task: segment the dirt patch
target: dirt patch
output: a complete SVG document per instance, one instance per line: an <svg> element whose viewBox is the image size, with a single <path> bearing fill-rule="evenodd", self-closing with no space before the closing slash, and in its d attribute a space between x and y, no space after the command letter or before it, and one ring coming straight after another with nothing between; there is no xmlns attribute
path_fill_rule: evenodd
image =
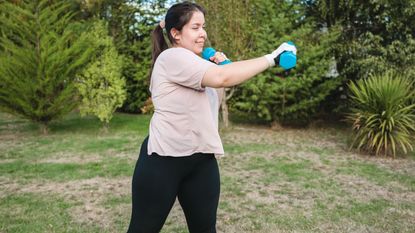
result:
<svg viewBox="0 0 415 233"><path fill-rule="evenodd" d="M384 231L380 229L378 229L372 226L362 225L352 221L343 220L339 223L334 224L330 222L324 222L320 225L319 225L318 229L315 229L316 232L345 232L364 233L372 233L376 232L383 233Z"/></svg>
<svg viewBox="0 0 415 233"><path fill-rule="evenodd" d="M4 143L5 142L14 142L18 141L22 139L20 134L18 133L10 133L8 134L4 132L3 131L0 135L0 139L1 143L0 145Z"/></svg>
<svg viewBox="0 0 415 233"><path fill-rule="evenodd" d="M110 194L113 196L118 197L130 192L131 187L131 177L115 179L97 178L64 182L34 182L26 184L19 184L10 179L4 178L0 180L0 185L5 189L2 189L2 193L10 194L27 193L56 193L70 200L76 199L76 197L83 197L83 199L88 199L92 202L99 202L102 198L107 196L102 194Z"/></svg>
<svg viewBox="0 0 415 233"><path fill-rule="evenodd" d="M3 198L11 194L12 194L13 190L17 189L20 185L18 184L14 181L9 178L4 177L0 176L0 198Z"/></svg>
<svg viewBox="0 0 415 233"><path fill-rule="evenodd" d="M310 129L285 129L280 131L276 131L266 127L238 126L222 133L222 138L225 144L234 144L239 145L256 143L261 144L279 145L283 146L282 151L278 151L266 154L274 157L284 153L290 153L290 157L295 156L301 156L295 153L299 153L307 158L312 158L312 162L320 163L320 158L312 152L313 148L318 149L325 153L325 157L331 162L339 163L349 160L355 160L374 164L382 168L406 175L415 177L415 159L399 158L394 159L386 157L377 157L354 153L353 151L349 151L349 147L345 142L344 137L347 137L347 133L333 129L314 128Z"/></svg>
<svg viewBox="0 0 415 233"><path fill-rule="evenodd" d="M70 208L70 212L69 213L73 220L78 223L85 224L90 224L92 223L97 224L104 229L107 229L111 227L112 223L111 219L112 217L105 208L89 203L85 203L81 206L77 206Z"/></svg>
<svg viewBox="0 0 415 233"><path fill-rule="evenodd" d="M386 170L388 170L402 174L410 176L415 177L415 160L411 159L403 158L394 158L396 159L381 157L376 157L372 156L372 157L367 156L365 157L361 157L361 159L365 162L369 162L374 164L381 168L386 168Z"/></svg>
<svg viewBox="0 0 415 233"><path fill-rule="evenodd" d="M233 209L236 215L244 210L249 212L256 211L257 206L269 208L271 211L276 210L284 211L284 213L293 213L301 209L304 215L311 215L316 200L326 198L321 196L325 193L318 193L312 190L306 190L297 183L284 181L265 184L263 180L264 174L259 170L252 170L234 169L227 167L222 170L222 177L232 177L236 179L232 181L237 187L229 186L229 192L223 187L222 198L228 202L230 209ZM240 195L236 196L232 188L238 188ZM236 217L233 213L231 213L232 217ZM243 199L244 203L240 204ZM239 197L243 194L243 198Z"/></svg>
<svg viewBox="0 0 415 233"><path fill-rule="evenodd" d="M8 131L15 130L21 128L22 124L23 123L9 123L5 124L1 126L0 125L0 130Z"/></svg>
<svg viewBox="0 0 415 233"><path fill-rule="evenodd" d="M135 150L137 151L133 151L133 153L123 152L114 151L113 153L107 153L111 155L111 157L116 158L126 158L131 161L137 161L139 153L139 149Z"/></svg>
<svg viewBox="0 0 415 233"><path fill-rule="evenodd" d="M36 160L35 163L69 163L84 164L88 163L99 162L102 160L102 156L101 156L97 154L86 154L88 155L81 154L77 154L65 152L58 152L60 153L56 153L52 156L40 160Z"/></svg>
<svg viewBox="0 0 415 233"><path fill-rule="evenodd" d="M361 177L350 175L335 175L334 178L340 185L343 191L351 197L361 202L368 202L372 200L380 199L384 199L389 201L398 202L415 202L415 192L413 192L407 188L396 182L391 182L387 184L387 187L383 187L373 183Z"/></svg>
<svg viewBox="0 0 415 233"><path fill-rule="evenodd" d="M9 149L15 147L16 145L22 143L22 138L24 138L24 136L22 134L18 133L10 133L2 132L0 131L1 132L0 137L0 150L3 154L6 150L7 151L11 150Z"/></svg>
<svg viewBox="0 0 415 233"><path fill-rule="evenodd" d="M300 210L304 216L311 216L312 214L315 203L316 200L320 199L317 194L311 191L305 192L302 191L293 184L285 183L286 184L281 184L277 187L273 187L267 190L263 188L259 191L260 190L254 190L247 192L247 197L252 203L251 208L247 207L252 211L255 211L258 204L263 208L266 206L273 212L276 210L281 211L285 214L295 213Z"/></svg>
<svg viewBox="0 0 415 233"><path fill-rule="evenodd" d="M12 163L16 161L16 159L2 159L1 161L0 159L0 164L3 163Z"/></svg>
<svg viewBox="0 0 415 233"><path fill-rule="evenodd" d="M222 134L222 138L225 142L239 144L251 143L270 144L282 144L290 146L291 145L295 147L298 146L298 142L309 142L312 144L318 143L317 146L326 146L330 147L337 146L335 139L331 130L321 129L315 129L311 130L305 129L286 129L282 131L275 131L269 128L265 127L251 127L235 127L231 130L227 131Z"/></svg>
<svg viewBox="0 0 415 233"><path fill-rule="evenodd" d="M86 223L94 223L104 227L105 228L110 227L112 223L112 212L107 210L103 207L103 203L109 196L112 198L122 197L131 193L131 177L114 179L98 178L65 182L35 182L22 185L15 182L9 179L0 179L0 185L3 189L0 193L0 197L3 197L7 195L23 193L39 193L45 195L46 199L48 194L58 195L68 201L77 204L71 210L70 214L74 219L75 222Z"/></svg>
<svg viewBox="0 0 415 233"><path fill-rule="evenodd" d="M265 222L261 223L261 227L259 232L258 230L253 223L249 221L241 221L236 224L224 222L224 219L219 219L217 225L217 232L220 233L234 233L251 232L272 233L291 233L294 231L286 231L279 229L274 225Z"/></svg>
<svg viewBox="0 0 415 233"><path fill-rule="evenodd" d="M177 198L166 220L165 224L164 229L168 226L176 226L174 227L183 226L187 226L186 221L184 213L178 201Z"/></svg>

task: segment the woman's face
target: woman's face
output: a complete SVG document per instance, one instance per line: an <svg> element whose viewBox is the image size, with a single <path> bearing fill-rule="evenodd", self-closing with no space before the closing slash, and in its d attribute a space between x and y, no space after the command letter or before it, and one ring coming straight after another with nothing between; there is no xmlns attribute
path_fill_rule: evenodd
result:
<svg viewBox="0 0 415 233"><path fill-rule="evenodd" d="M203 13L199 11L195 11L192 16L189 22L185 25L183 27L181 31L179 31L173 28L171 32L176 42L175 47L182 47L190 50L199 55L202 52L206 38L207 38L207 34L204 28L205 24L205 21Z"/></svg>

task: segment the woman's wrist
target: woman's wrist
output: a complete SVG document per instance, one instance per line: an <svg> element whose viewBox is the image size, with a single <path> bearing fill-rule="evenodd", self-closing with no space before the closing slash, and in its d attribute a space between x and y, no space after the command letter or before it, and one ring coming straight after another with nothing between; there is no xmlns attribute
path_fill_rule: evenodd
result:
<svg viewBox="0 0 415 233"><path fill-rule="evenodd" d="M264 56L267 60L269 64L269 67L271 67L275 66L275 62L274 58L275 58L273 54L268 54Z"/></svg>

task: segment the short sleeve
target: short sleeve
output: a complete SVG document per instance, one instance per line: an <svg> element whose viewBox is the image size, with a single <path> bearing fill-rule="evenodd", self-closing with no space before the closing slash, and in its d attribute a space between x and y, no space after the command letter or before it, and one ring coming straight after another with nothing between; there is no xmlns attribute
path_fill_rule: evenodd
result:
<svg viewBox="0 0 415 233"><path fill-rule="evenodd" d="M202 80L206 71L211 67L216 65L211 62L205 60L200 57L191 51L187 49L183 48L173 48L165 52L162 57L159 57L161 64L168 75L166 77L169 81L187 87L198 90L204 90L204 87L202 87Z"/></svg>

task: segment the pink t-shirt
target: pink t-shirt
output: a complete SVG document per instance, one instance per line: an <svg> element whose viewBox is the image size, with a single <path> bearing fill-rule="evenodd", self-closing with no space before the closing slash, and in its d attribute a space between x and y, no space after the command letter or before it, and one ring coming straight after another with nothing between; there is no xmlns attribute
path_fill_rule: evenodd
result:
<svg viewBox="0 0 415 233"><path fill-rule="evenodd" d="M218 132L217 127L207 94L201 84L204 75L208 68L216 64L204 60L191 51L184 48L171 48L162 52L156 60L151 77L150 89L154 106L154 112L150 124L148 146L148 155L154 152L159 155L180 157L181 156L188 156L198 152L207 153L214 153L217 157L224 154L223 146Z"/></svg>

